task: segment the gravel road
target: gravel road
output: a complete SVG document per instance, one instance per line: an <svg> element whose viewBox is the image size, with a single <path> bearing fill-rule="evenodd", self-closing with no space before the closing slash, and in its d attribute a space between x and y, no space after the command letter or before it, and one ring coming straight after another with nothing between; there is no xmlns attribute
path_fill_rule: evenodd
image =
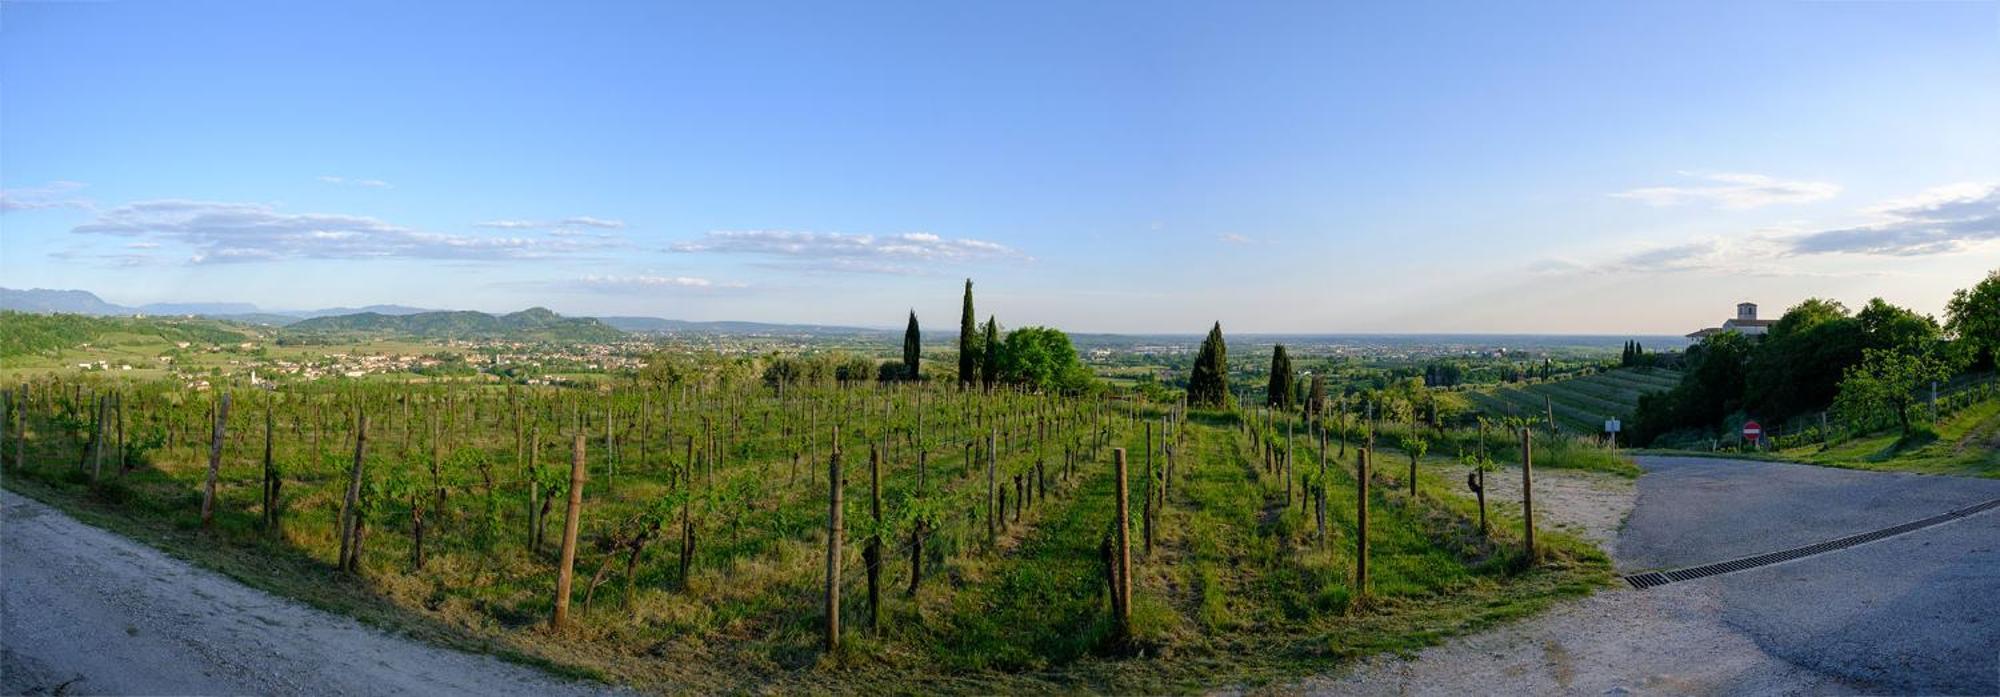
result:
<svg viewBox="0 0 2000 697"><path fill-rule="evenodd" d="M572 695L604 693L604 686L569 682L491 657L443 649L399 637L259 591L114 534L78 522L43 504L0 490L0 679L0 691L10 694L498 695L503 694Z"/></svg>
<svg viewBox="0 0 2000 697"><path fill-rule="evenodd" d="M1644 590L1618 588L1569 603L1533 618L1424 650L1413 658L1378 656L1335 674L1272 688L1285 693L1461 695L1468 694L2000 694L2000 509L1821 556ZM1619 570L1671 569L1783 549L1895 525L2000 496L2000 481L1863 472L1776 463L1690 458L1642 457L1636 497L1624 498L1631 510L1610 549ZM1620 499L1607 495L1541 496L1540 486L1577 488L1573 478L1553 470L1537 472L1537 508L1560 505L1597 507L1581 513L1548 511L1552 519L1603 520Z"/></svg>

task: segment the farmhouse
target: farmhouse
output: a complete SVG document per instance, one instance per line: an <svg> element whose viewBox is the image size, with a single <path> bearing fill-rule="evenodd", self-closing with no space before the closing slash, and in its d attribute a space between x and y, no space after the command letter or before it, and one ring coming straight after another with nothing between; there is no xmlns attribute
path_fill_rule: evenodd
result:
<svg viewBox="0 0 2000 697"><path fill-rule="evenodd" d="M1719 327L1706 328L1686 335L1689 340L1698 341L1712 335L1730 331L1734 331L1747 336L1760 336L1766 333L1775 320L1761 319L1757 318L1757 304L1748 302L1737 303L1736 317L1726 321Z"/></svg>

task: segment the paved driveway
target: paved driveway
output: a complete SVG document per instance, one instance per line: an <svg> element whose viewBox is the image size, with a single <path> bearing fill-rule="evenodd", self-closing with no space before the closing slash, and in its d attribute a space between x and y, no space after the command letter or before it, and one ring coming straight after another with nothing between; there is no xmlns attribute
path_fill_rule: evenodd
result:
<svg viewBox="0 0 2000 697"><path fill-rule="evenodd" d="M1302 684L1307 691L1352 694L1837 694L1841 693L2000 694L2000 509L1866 544L1794 561L1643 590L1619 588L1562 607L1539 617L1424 651L1414 660L1378 657L1349 672ZM1620 572L1680 568L1805 545L1897 525L2000 497L2000 481L1865 472L1776 463L1695 458L1643 457L1636 502L1611 549Z"/></svg>

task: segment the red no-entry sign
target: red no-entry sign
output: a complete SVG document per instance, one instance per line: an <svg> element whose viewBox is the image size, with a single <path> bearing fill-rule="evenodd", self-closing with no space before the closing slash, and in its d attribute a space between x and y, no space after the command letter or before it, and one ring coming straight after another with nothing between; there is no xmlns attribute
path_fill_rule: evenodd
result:
<svg viewBox="0 0 2000 697"><path fill-rule="evenodd" d="M1761 425L1755 421L1748 421L1743 425L1742 432L1744 439L1755 442L1760 439L1762 432Z"/></svg>

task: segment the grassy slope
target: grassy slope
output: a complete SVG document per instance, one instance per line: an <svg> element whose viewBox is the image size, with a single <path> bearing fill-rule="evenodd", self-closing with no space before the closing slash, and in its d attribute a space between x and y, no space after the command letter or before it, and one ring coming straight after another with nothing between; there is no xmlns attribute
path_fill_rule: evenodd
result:
<svg viewBox="0 0 2000 697"><path fill-rule="evenodd" d="M2000 398L1969 406L1936 426L1936 439L1923 438L1906 444L1895 431L1855 439L1824 449L1814 445L1780 452L1787 459L1808 463L1860 469L2000 478Z"/></svg>
<svg viewBox="0 0 2000 697"><path fill-rule="evenodd" d="M891 547L885 633L871 638L853 613L847 650L826 658L815 649L819 548L810 517L823 498L811 486L783 487L777 501L753 514L748 538L709 529L700 572L684 593L665 589L671 554L664 546L649 555L637 603L624 607L612 582L578 632L559 638L540 629L549 579L521 549L486 558L464 542L467 518L440 519L431 568L419 575L401 570L399 531L380 520L371 536L372 572L357 582L331 572L331 472L299 471L286 537L257 535L243 490L254 488L254 471L225 472L226 510L216 532L200 533L190 523L201 469L193 452L173 453L176 462L134 473L128 485L95 492L61 466L45 465L39 477L7 476L7 486L252 585L428 640L526 661L573 675L594 676L661 689L904 692L975 692L1078 689L1126 692L1179 692L1232 683L1256 683L1334 667L1345 657L1411 649L1544 607L1558 598L1589 592L1610 577L1603 554L1564 535L1547 533L1548 560L1537 570L1517 573L1517 539L1503 509L1489 541L1472 529L1470 505L1446 490L1459 484L1426 472L1415 500L1403 490L1399 459L1387 455L1377 464L1372 500L1373 583L1364 602L1351 586L1354 481L1351 461L1330 463L1329 540L1320 546L1310 516L1284 497L1283 479L1258 467L1256 452L1224 416L1190 427L1180 476L1161 517L1154 554L1146 557L1135 521L1135 645L1109 649L1097 545L1110 517L1113 490L1108 463L1092 463L1011 529L998 554L970 554L941 564L915 601L900 594L907 575ZM658 489L636 472L619 484L619 499L643 499ZM1293 443L1296 468L1317 470L1318 455L1302 435ZM1125 426L1118 437L1134 453L1133 476L1142 471L1143 435ZM739 479L777 479L784 465L745 463ZM978 475L940 456L933 476L962 479ZM906 470L889 472L891 491L905 485ZM858 540L850 542L849 570L859 570ZM858 582L849 581L848 603L859 609ZM866 479L850 477L850 498Z"/></svg>

